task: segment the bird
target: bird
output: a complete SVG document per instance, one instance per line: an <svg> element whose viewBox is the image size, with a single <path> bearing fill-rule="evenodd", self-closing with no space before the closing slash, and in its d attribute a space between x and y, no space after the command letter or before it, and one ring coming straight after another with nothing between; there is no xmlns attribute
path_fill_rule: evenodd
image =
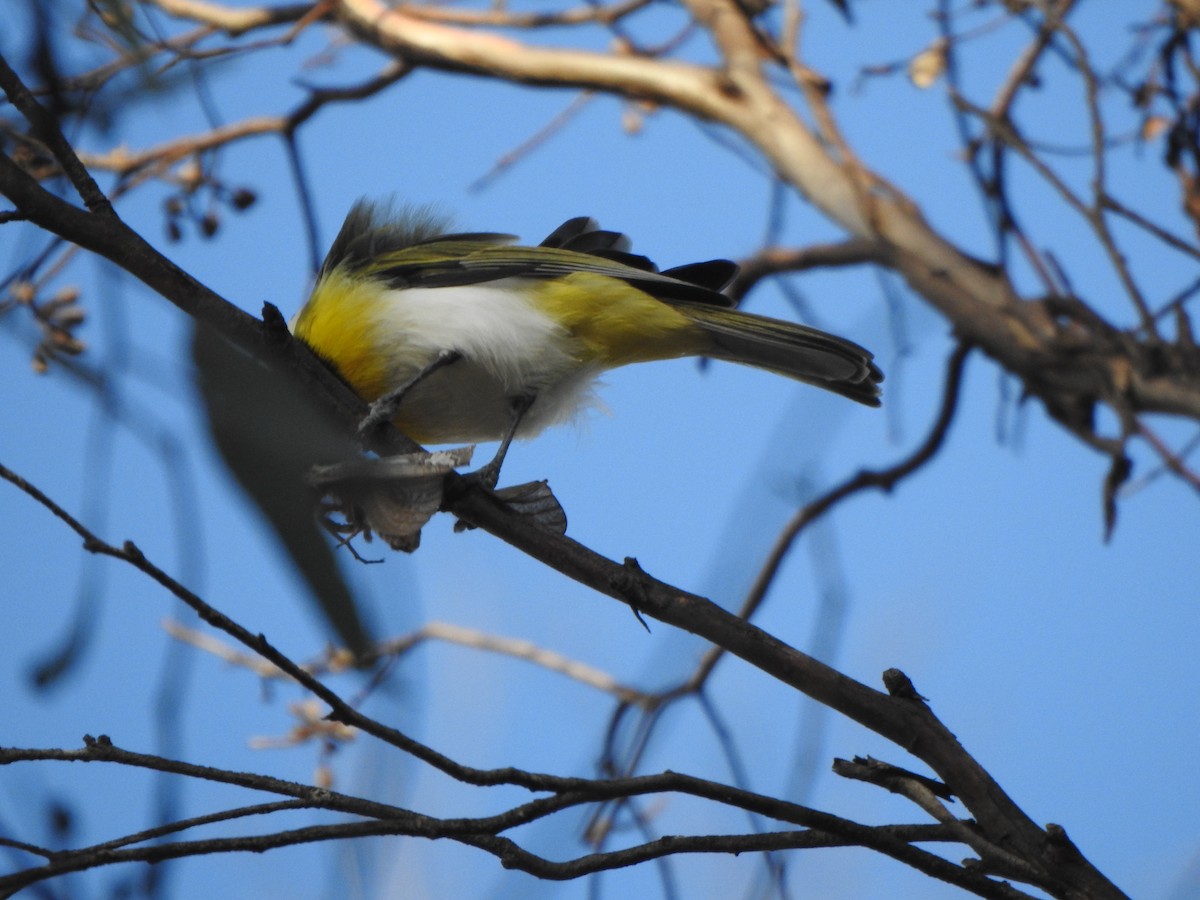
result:
<svg viewBox="0 0 1200 900"><path fill-rule="evenodd" d="M595 404L593 388L603 372L630 364L684 357L708 357L763 369L831 391L868 406L879 406L883 375L868 349L816 328L737 310L723 291L739 270L733 261L717 259L660 270L646 257L633 253L626 235L601 229L593 217L573 217L535 246L520 246L513 234L451 231L448 220L428 207L405 207L362 199L352 207L319 270L309 298L290 323L292 332L372 406L359 432L386 420L419 444L501 442L495 458L479 474L493 488L512 438L529 438Z"/></svg>

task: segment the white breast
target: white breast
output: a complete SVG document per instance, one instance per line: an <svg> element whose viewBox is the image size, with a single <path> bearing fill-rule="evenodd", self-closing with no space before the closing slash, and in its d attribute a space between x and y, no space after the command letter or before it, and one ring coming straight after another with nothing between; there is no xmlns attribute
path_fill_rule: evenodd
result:
<svg viewBox="0 0 1200 900"><path fill-rule="evenodd" d="M390 364L389 382L400 386L444 350L457 350L464 358L434 373L412 390L403 400L401 418L415 423L423 439L430 443L471 442L499 439L510 422L510 399L522 394L536 393L537 399L524 418L517 435L529 438L548 426L562 422L595 403L591 388L599 369L582 358L582 345L534 305L526 291L528 280L506 279L481 285L391 290L382 297L376 312L380 345Z"/></svg>

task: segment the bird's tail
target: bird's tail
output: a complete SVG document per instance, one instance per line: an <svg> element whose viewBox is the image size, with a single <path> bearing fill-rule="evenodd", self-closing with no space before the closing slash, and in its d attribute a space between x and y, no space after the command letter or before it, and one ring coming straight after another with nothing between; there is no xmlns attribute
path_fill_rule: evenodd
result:
<svg viewBox="0 0 1200 900"><path fill-rule="evenodd" d="M707 304L676 301L673 305L696 323L713 341L707 356L766 369L823 388L869 406L880 406L880 384L884 377L869 351L852 342L814 328Z"/></svg>

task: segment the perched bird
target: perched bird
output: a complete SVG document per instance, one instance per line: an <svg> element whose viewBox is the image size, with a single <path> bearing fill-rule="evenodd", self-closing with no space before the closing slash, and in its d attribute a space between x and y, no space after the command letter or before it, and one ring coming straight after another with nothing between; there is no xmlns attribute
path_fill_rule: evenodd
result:
<svg viewBox="0 0 1200 900"><path fill-rule="evenodd" d="M851 342L813 328L735 310L721 291L738 271L734 262L715 260L659 271L647 258L630 253L628 239L584 217L568 220L536 247L517 246L510 234L446 232L446 223L426 210L396 214L390 207L359 201L352 209L322 265L310 298L292 322L293 333L329 364L372 408L370 422L389 421L420 443L503 441L485 476L493 484L512 436L527 437L568 419L590 403L594 381L603 371L633 363L690 356L710 357L762 368L826 389L870 406L878 406L882 374L868 351Z"/></svg>

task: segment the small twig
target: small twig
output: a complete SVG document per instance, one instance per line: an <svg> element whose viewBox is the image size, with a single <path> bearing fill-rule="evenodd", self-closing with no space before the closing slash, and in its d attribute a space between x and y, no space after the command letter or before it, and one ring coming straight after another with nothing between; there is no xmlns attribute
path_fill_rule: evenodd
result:
<svg viewBox="0 0 1200 900"><path fill-rule="evenodd" d="M960 841L974 850L991 871L1002 871L1005 875L1031 883L1039 883L1039 872L1026 861L985 838L973 823L963 821L952 814L927 783L929 779L868 757L851 760L836 759L832 770L840 776L874 784L910 800L954 834Z"/></svg>
<svg viewBox="0 0 1200 900"><path fill-rule="evenodd" d="M866 238L853 237L839 242L813 244L797 248L765 247L753 254L738 261L739 271L725 292L736 304L761 280L771 276L804 271L816 268L830 268L881 263L886 250L877 242Z"/></svg>
<svg viewBox="0 0 1200 900"><path fill-rule="evenodd" d="M232 821L253 816L269 815L286 810L311 809L317 804L308 799L294 799L234 808L211 814L179 820L71 852L78 854L90 854L155 840L187 830L215 823Z"/></svg>
<svg viewBox="0 0 1200 900"><path fill-rule="evenodd" d="M285 114L250 117L197 134L180 137L136 152L122 147L103 154L82 154L82 158L90 167L112 172L126 178L148 169L155 175L184 160L246 139L270 135L287 136L294 133L328 104L366 99L394 84L410 73L411 67L400 61L392 61L376 74L360 83L343 87L312 89L306 99Z"/></svg>
<svg viewBox="0 0 1200 900"><path fill-rule="evenodd" d="M497 160L490 170L468 185L471 192L483 191L509 169L548 141L586 108L597 96L593 91L583 91L576 95L567 106L553 117L547 124Z"/></svg>
<svg viewBox="0 0 1200 900"><path fill-rule="evenodd" d="M1136 431L1142 438L1146 440L1163 461L1165 466L1195 490L1200 492L1200 474L1188 467L1180 455L1176 454L1153 430L1138 418L1135 427Z"/></svg>
<svg viewBox="0 0 1200 900"><path fill-rule="evenodd" d="M1195 259L1200 259L1200 248L1194 243L1179 237L1157 223L1152 221L1109 194L1105 194L1100 200L1106 209L1123 218L1150 234L1166 245Z"/></svg>

